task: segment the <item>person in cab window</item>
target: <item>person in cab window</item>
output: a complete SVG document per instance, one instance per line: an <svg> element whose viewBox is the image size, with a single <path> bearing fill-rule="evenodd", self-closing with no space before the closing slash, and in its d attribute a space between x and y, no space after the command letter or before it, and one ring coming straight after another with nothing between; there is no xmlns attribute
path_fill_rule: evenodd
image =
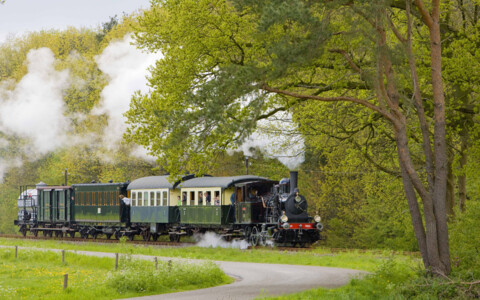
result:
<svg viewBox="0 0 480 300"><path fill-rule="evenodd" d="M120 206L122 216L128 219L130 215L130 209L131 201L129 198L122 194L119 194L119 197L121 201L121 204L124 204Z"/></svg>

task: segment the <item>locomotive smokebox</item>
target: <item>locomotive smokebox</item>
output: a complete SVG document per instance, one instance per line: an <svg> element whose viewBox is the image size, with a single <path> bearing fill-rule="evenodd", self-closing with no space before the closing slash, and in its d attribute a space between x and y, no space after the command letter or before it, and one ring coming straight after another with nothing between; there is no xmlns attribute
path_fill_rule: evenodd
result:
<svg viewBox="0 0 480 300"><path fill-rule="evenodd" d="M298 177L298 171L290 171L290 193L294 193L294 192L297 187Z"/></svg>

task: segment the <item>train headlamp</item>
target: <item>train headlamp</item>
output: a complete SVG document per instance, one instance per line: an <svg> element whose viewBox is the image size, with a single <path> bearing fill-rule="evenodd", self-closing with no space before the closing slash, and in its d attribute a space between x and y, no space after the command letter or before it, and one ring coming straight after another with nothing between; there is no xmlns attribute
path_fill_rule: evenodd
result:
<svg viewBox="0 0 480 300"><path fill-rule="evenodd" d="M286 215L282 215L281 217L281 221L285 223L286 222L288 222L288 217Z"/></svg>
<svg viewBox="0 0 480 300"><path fill-rule="evenodd" d="M321 221L321 217L318 215L317 214L314 218L314 221L318 223L319 222Z"/></svg>
<svg viewBox="0 0 480 300"><path fill-rule="evenodd" d="M282 223L282 227L285 229L289 229L289 224L288 223L284 223L283 225Z"/></svg>

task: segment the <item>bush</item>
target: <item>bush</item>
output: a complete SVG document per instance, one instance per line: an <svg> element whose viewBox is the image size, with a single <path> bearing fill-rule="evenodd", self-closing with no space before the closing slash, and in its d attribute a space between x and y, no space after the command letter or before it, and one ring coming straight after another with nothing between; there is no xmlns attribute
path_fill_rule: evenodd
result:
<svg viewBox="0 0 480 300"><path fill-rule="evenodd" d="M154 292L164 293L181 291L191 289L191 287L202 288L214 286L221 284L228 281L227 277L216 264L210 262L208 263L195 264L174 262L158 262L158 271L151 262L147 262L128 258L120 262L121 268L117 271L111 273L107 281L107 285L115 289L120 293L135 292L145 292L149 293Z"/></svg>

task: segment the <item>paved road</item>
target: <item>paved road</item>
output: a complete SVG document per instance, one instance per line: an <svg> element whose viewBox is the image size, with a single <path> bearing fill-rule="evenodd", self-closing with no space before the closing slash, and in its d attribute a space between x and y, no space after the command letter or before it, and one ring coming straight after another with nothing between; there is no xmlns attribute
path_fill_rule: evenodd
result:
<svg viewBox="0 0 480 300"><path fill-rule="evenodd" d="M195 299L201 300L222 299L253 299L260 295L276 295L287 294L320 287L331 288L338 287L348 283L351 278L360 274L364 274L363 271L335 268L305 266L270 264L249 263L233 262L216 262L223 269L225 273L237 279L233 284L210 288L179 293L140 297L131 299L141 300L174 299L186 300Z"/></svg>
<svg viewBox="0 0 480 300"><path fill-rule="evenodd" d="M232 262L215 261L226 274L236 279L232 284L197 290L185 292L130 298L138 300L176 299L183 300L181 299L209 300L216 299L229 300L233 299L237 300L252 299L260 295L276 295L287 294L320 287L333 288L347 284L351 278L367 273L365 272L356 270L336 268L293 265ZM74 253L103 257L115 257L115 253L109 253L85 251L73 251ZM153 260L154 256L134 255L132 256L140 259ZM169 260L185 260L178 258L174 258L158 257L158 259ZM199 261L201 260L187 260L191 262Z"/></svg>
<svg viewBox="0 0 480 300"><path fill-rule="evenodd" d="M215 261L226 274L236 279L232 284L185 292L130 298L137 300L159 300L163 299L188 300L211 300L215 299L222 300L234 300L253 299L260 295L279 295L292 293L320 287L333 288L347 284L351 278L367 273L365 272L356 270L336 268L293 265L234 262ZM81 251L75 251L80 254L114 257L113 253L104 253ZM150 256L136 255L132 255L135 257L153 261L154 257ZM186 260L177 258L158 257L158 259L169 260ZM187 260L190 262L199 262L202 260Z"/></svg>

